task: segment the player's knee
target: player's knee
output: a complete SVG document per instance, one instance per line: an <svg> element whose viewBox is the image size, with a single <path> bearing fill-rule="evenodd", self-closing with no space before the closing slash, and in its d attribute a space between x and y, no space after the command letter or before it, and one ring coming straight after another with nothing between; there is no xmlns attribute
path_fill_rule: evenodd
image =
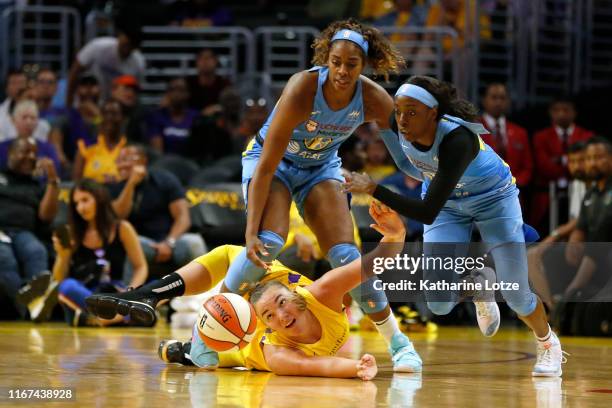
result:
<svg viewBox="0 0 612 408"><path fill-rule="evenodd" d="M355 244L351 243L342 243L334 246L328 251L327 257L332 267L335 268L339 267L345 264L347 264L360 257L360 253L358 249Z"/></svg>
<svg viewBox="0 0 612 408"><path fill-rule="evenodd" d="M505 290L500 292L510 308L520 316L526 316L531 314L535 309L537 305L537 296L532 292L530 290L526 292L520 291L515 291Z"/></svg>
<svg viewBox="0 0 612 408"><path fill-rule="evenodd" d="M260 232L259 236L258 236L264 247L269 255L260 257L265 261L269 262L273 261L278 255L285 244L285 240L281 236L274 232L269 230L265 230Z"/></svg>
<svg viewBox="0 0 612 408"><path fill-rule="evenodd" d="M369 280L363 283L349 292L353 299L357 302L364 313L369 314L380 312L389 304L384 291L375 289L374 284L375 278L370 278Z"/></svg>
<svg viewBox="0 0 612 408"><path fill-rule="evenodd" d="M454 308L455 304L454 302L427 302L428 307L431 312L437 315L445 315L449 313Z"/></svg>

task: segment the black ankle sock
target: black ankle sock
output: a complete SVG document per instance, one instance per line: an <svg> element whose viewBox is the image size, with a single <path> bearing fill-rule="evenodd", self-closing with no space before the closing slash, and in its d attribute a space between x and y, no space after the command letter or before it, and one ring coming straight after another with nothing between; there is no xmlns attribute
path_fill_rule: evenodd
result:
<svg viewBox="0 0 612 408"><path fill-rule="evenodd" d="M178 273L174 272L165 276L161 279L159 279L144 285L135 291L143 295L154 297L158 300L169 299L183 295L185 291L185 284L181 276Z"/></svg>

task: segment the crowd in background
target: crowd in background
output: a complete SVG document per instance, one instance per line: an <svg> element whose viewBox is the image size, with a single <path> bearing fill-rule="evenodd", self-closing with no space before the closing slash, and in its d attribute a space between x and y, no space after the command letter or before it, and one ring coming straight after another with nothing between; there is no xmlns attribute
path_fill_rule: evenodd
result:
<svg viewBox="0 0 612 408"><path fill-rule="evenodd" d="M43 321L49 318L57 298L71 325L103 325L130 324L123 317L107 321L88 316L83 299L96 291L121 291L173 270L208 250L201 235L192 232L186 190L190 185L190 177L154 166L155 161L173 156L193 165L196 172L230 156L236 159L264 122L274 102L258 98L243 99L231 82L217 73L219 61L213 50L204 48L195 57L196 75L171 77L159 106L143 106L138 99L147 63L139 49L141 32L130 25L117 27L115 36L94 38L79 51L62 88L57 72L48 67L11 70L4 79L5 97L0 108L0 297L14 306L20 317ZM576 107L570 96L560 96L549 103L550 126L531 134L510 119L511 99L504 83L490 83L482 92L480 121L491 133L483 138L509 166L521 191L524 218L546 238L530 250L530 273L536 289L551 310L559 299L602 286L609 279L610 259L587 252L580 242L611 242L612 149L608 140L578 125ZM420 197L421 182L397 171L374 125L364 123L339 150L345 170L368 173L373 179L407 196ZM462 0L444 0L429 7L425 2L398 0L391 2L362 2L362 15L381 25L448 25L465 28L464 6ZM201 5L208 2L179 2L171 23L190 26L204 24L225 25L231 23L231 14L221 8L213 12ZM309 263L323 258L316 250L316 239L296 226L294 258ZM57 212L61 182L72 181L68 199L68 228L48 229ZM550 186L558 193L558 228L550 230ZM406 220L410 240L419 241L424 226L412 220ZM556 267L546 267L551 253L566 260L562 280ZM570 242L559 250L549 244L561 241ZM484 15L481 35L488 36ZM494 9L505 2L491 2ZM203 7L198 13L188 8Z"/></svg>

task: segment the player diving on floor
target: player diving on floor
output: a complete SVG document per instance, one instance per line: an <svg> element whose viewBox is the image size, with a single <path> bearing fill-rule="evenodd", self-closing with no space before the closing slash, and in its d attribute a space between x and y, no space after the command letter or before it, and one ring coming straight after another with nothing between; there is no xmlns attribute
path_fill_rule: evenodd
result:
<svg viewBox="0 0 612 408"><path fill-rule="evenodd" d="M198 334L198 321L194 326L191 342L183 343L173 340L162 342L158 351L162 360L210 369L239 366L284 375L313 376L370 380L376 375L378 369L373 355L365 354L358 360L335 356L349 336L349 325L343 304L344 295L372 277L372 260L377 257L393 257L402 251L406 232L403 222L398 215L387 207L375 202L370 207L370 214L376 223L371 226L383 235L378 247L363 257L331 270L313 282L276 261L270 264L266 273L244 296L254 306L259 322L254 338L247 346L239 351L218 353L207 346ZM155 318L155 307L160 301L178 296L199 294L209 290L226 277L231 264L242 251L243 247L224 245L198 258L170 275L129 292L111 295L105 294L94 295L86 299L90 312L101 317L119 314L128 315L134 320L149 321ZM389 348L393 359L401 357L405 372L421 372L422 362L409 340L398 349Z"/></svg>

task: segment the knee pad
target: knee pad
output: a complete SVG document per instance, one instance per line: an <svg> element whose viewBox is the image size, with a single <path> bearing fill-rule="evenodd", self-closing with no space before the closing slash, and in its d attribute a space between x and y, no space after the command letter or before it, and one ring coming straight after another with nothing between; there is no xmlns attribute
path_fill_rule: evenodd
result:
<svg viewBox="0 0 612 408"><path fill-rule="evenodd" d="M454 307L456 303L454 302L442 302L428 301L427 304L428 307L431 312L437 315L445 315L449 313Z"/></svg>
<svg viewBox="0 0 612 408"><path fill-rule="evenodd" d="M356 259L358 259L361 255L358 249L355 244L342 243L336 245L329 250L327 256L327 257L333 269L349 263Z"/></svg>
<svg viewBox="0 0 612 408"><path fill-rule="evenodd" d="M357 302L364 313L369 314L379 312L383 310L388 305L388 301L384 290L376 290L373 283L379 279L375 277L372 277L349 292L353 299Z"/></svg>
<svg viewBox="0 0 612 408"><path fill-rule="evenodd" d="M265 275L266 270L255 265L246 257L246 249L243 249L230 265L228 272L225 278L225 286L234 293L242 294L253 284L259 281ZM277 257L285 243L284 239L277 234L271 231L262 231L258 236L262 243L268 253L267 257L260 254L260 258L265 262L271 262Z"/></svg>
<svg viewBox="0 0 612 408"><path fill-rule="evenodd" d="M538 297L528 288L527 291L522 290L516 291L506 290L502 290L501 293L504 299L507 303L510 308L520 316L527 316L531 314L536 309Z"/></svg>

